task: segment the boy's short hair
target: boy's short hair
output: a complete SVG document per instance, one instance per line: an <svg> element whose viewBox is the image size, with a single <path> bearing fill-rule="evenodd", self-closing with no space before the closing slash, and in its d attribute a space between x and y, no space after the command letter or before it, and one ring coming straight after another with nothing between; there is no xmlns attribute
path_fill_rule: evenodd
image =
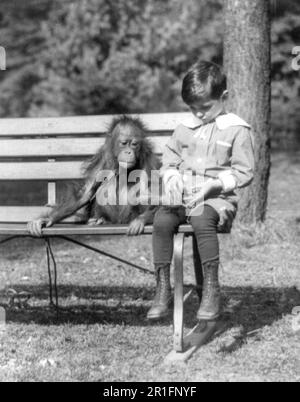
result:
<svg viewBox="0 0 300 402"><path fill-rule="evenodd" d="M223 71L222 67L212 62L202 61L199 60L192 66L186 75L183 80L182 91L182 99L187 105L191 105L195 103L204 97L208 96L212 99L219 99L222 95L226 88L226 76Z"/></svg>

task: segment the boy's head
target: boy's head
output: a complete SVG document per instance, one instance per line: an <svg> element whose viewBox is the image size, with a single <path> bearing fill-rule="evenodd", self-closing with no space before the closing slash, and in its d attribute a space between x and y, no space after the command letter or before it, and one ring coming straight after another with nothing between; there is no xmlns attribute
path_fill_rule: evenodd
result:
<svg viewBox="0 0 300 402"><path fill-rule="evenodd" d="M182 96L183 100L191 109L195 115L206 123L210 122L221 113L224 112L224 102L227 96L226 85L226 76L220 66L212 62L198 61L190 69L183 80L182 91Z"/></svg>

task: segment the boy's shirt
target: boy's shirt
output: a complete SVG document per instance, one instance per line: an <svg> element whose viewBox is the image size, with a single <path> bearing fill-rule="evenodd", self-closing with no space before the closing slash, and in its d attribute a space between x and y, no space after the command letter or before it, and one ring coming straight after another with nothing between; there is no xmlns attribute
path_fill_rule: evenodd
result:
<svg viewBox="0 0 300 402"><path fill-rule="evenodd" d="M198 176L205 181L211 178L219 178L223 186L223 194L232 193L235 189L247 186L253 180L254 160L254 151L253 140L249 125L235 114L230 113L216 117L214 122L203 125L197 118L177 127L173 135L166 146L163 157L163 166L161 170L165 183L172 176L179 173L184 176L192 174ZM194 193L196 189L192 189Z"/></svg>

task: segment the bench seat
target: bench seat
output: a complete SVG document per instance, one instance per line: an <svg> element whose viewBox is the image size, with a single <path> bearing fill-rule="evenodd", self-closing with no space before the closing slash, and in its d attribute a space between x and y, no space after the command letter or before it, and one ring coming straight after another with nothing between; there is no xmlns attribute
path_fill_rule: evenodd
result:
<svg viewBox="0 0 300 402"><path fill-rule="evenodd" d="M43 235L47 237L57 236L62 235L104 235L126 235L128 225L110 225L92 226L84 224L57 224L52 227L47 229L43 229ZM24 236L28 235L27 227L27 223L0 223L0 235L19 236ZM188 225L180 225L178 233L183 233L186 235L192 235L193 231L192 226L187 224ZM146 226L143 235L151 235L153 232L153 226L151 225Z"/></svg>

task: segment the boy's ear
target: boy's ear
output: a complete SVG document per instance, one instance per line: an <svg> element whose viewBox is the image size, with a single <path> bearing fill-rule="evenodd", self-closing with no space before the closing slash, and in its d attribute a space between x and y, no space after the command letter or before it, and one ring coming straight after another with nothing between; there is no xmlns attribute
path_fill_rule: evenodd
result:
<svg viewBox="0 0 300 402"><path fill-rule="evenodd" d="M228 90L225 90L221 96L221 98L224 102L225 101L228 99L229 94Z"/></svg>

